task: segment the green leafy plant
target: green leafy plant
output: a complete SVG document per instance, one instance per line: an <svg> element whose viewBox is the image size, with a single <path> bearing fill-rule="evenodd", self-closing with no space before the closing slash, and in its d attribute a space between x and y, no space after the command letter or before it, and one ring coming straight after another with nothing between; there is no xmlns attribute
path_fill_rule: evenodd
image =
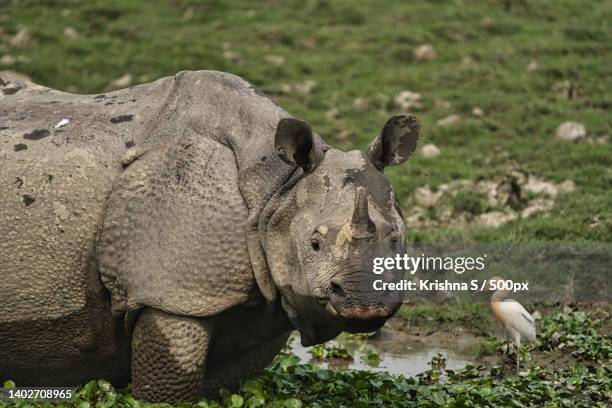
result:
<svg viewBox="0 0 612 408"><path fill-rule="evenodd" d="M543 317L539 348L545 350L568 350L576 358L580 360L593 361L612 361L612 341L610 337L602 334L597 330L603 324L603 319L594 318L590 315L581 311L576 311L567 313L558 313Z"/></svg>
<svg viewBox="0 0 612 408"><path fill-rule="evenodd" d="M344 360L353 360L353 356L351 354L346 348L339 346L332 346L334 345L325 347L325 360L337 359Z"/></svg>
<svg viewBox="0 0 612 408"><path fill-rule="evenodd" d="M311 355L313 360L317 361L321 361L324 359L325 355L325 346L324 344L320 344L314 346L310 348L309 352Z"/></svg>
<svg viewBox="0 0 612 408"><path fill-rule="evenodd" d="M375 352L371 351L367 353L363 356L362 357L362 361L369 366L374 367L378 367L380 363L381 359L379 354Z"/></svg>

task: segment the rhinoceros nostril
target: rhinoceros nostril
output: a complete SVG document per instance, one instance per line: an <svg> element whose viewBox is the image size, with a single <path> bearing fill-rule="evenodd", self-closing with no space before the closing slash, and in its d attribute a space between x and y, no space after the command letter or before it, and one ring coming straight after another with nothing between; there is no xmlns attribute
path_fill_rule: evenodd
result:
<svg viewBox="0 0 612 408"><path fill-rule="evenodd" d="M341 297L345 297L345 295L344 291L338 282L331 281L330 286L331 293L336 296Z"/></svg>

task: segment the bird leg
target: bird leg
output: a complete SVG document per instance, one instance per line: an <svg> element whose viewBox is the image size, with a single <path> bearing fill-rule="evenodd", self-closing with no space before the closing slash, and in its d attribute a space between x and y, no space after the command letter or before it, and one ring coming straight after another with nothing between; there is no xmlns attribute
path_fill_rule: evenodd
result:
<svg viewBox="0 0 612 408"><path fill-rule="evenodd" d="M517 375L519 374L520 364L520 356L521 344L520 339L519 337L516 341L516 371Z"/></svg>
<svg viewBox="0 0 612 408"><path fill-rule="evenodd" d="M517 376L519 374L520 366L520 346L517 346L516 355L516 372Z"/></svg>

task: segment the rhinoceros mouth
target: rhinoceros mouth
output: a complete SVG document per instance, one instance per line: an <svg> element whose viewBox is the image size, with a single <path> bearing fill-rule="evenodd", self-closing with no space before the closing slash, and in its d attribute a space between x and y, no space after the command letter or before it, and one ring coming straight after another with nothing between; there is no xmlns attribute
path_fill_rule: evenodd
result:
<svg viewBox="0 0 612 408"><path fill-rule="evenodd" d="M344 323L344 331L351 333L364 333L377 331L385 324L386 320L394 314L397 309L385 312L383 309L378 308L375 310L368 308L358 309L341 309L341 312L333 305L331 301L328 301L325 306L325 310L328 315Z"/></svg>
<svg viewBox="0 0 612 408"><path fill-rule="evenodd" d="M385 320L393 316L398 309L395 305L383 306L362 306L344 307L341 305L335 305L331 300L326 303L325 308L326 313L330 316L339 319L349 322L363 322L377 320Z"/></svg>

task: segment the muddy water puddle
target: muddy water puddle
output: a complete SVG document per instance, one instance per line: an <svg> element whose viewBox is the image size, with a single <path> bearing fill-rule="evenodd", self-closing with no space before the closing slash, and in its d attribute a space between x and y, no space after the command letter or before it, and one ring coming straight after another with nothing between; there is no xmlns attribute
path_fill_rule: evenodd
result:
<svg viewBox="0 0 612 408"><path fill-rule="evenodd" d="M457 370L474 363L474 359L470 335L456 336L441 332L425 333L408 333L401 324L387 324L381 331L374 336L361 337L343 334L336 339L327 343L318 349L311 347L303 347L300 343L299 334L294 333L291 338L290 343L292 351L302 362L306 362L322 368L353 369L375 371L383 371L393 374L399 374L410 377L431 369L431 362L433 358L441 357L445 359L445 369Z"/></svg>

